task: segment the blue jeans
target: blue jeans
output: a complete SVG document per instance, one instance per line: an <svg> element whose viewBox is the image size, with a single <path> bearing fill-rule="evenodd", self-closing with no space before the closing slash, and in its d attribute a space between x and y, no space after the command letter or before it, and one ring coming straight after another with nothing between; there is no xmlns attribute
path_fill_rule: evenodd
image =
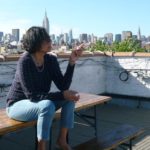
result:
<svg viewBox="0 0 150 150"><path fill-rule="evenodd" d="M42 100L37 102L33 102L27 99L23 100L21 100L8 107L7 108L6 110L9 117L16 120L23 121L32 121L37 120L37 136L38 140L49 140L49 136L52 122L53 119L55 114L55 111L59 109L60 108L62 108L61 112L60 127L71 128L73 128L74 122L74 111L75 103L71 101L60 101Z"/></svg>

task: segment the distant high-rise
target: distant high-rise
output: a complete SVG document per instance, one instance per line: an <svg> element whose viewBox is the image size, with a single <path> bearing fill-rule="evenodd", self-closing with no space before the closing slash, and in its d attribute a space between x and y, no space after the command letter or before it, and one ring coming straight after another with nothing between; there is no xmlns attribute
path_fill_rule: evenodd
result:
<svg viewBox="0 0 150 150"><path fill-rule="evenodd" d="M113 40L113 34L111 33L106 33L104 36L105 42L108 44L112 44Z"/></svg>
<svg viewBox="0 0 150 150"><path fill-rule="evenodd" d="M137 35L132 35L132 39L137 40Z"/></svg>
<svg viewBox="0 0 150 150"><path fill-rule="evenodd" d="M138 40L141 40L141 33L140 28L139 26L137 36Z"/></svg>
<svg viewBox="0 0 150 150"><path fill-rule="evenodd" d="M64 33L64 42L67 43L68 43L68 39L69 39L68 33Z"/></svg>
<svg viewBox="0 0 150 150"><path fill-rule="evenodd" d="M12 29L12 36L13 40L18 42L19 40L20 30L18 29Z"/></svg>
<svg viewBox="0 0 150 150"><path fill-rule="evenodd" d="M47 12L45 10L45 16L43 20L43 26L46 30L48 34L50 34L49 31L49 21L47 16Z"/></svg>
<svg viewBox="0 0 150 150"><path fill-rule="evenodd" d="M122 31L122 41L126 40L130 38L132 38L132 32L130 31Z"/></svg>
<svg viewBox="0 0 150 150"><path fill-rule="evenodd" d="M88 42L88 38L86 33L80 34L80 35L79 39L80 37L80 42Z"/></svg>
<svg viewBox="0 0 150 150"><path fill-rule="evenodd" d="M55 34L51 34L51 37L50 35L52 42L55 42Z"/></svg>
<svg viewBox="0 0 150 150"><path fill-rule="evenodd" d="M71 44L73 39L72 29L70 30L69 31L69 44Z"/></svg>
<svg viewBox="0 0 150 150"><path fill-rule="evenodd" d="M121 42L121 34L116 34L115 37L115 42Z"/></svg>
<svg viewBox="0 0 150 150"><path fill-rule="evenodd" d="M92 35L88 35L88 42L91 42L92 37L90 36Z"/></svg>
<svg viewBox="0 0 150 150"><path fill-rule="evenodd" d="M2 41L3 36L3 32L0 32L0 41Z"/></svg>
<svg viewBox="0 0 150 150"><path fill-rule="evenodd" d="M8 33L7 35L6 33L4 37L4 41L10 42L15 40L13 39L12 38L12 34Z"/></svg>

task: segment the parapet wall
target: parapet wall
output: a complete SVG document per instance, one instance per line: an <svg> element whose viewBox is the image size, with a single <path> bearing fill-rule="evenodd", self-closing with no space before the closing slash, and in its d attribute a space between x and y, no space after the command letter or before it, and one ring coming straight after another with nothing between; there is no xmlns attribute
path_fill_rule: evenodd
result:
<svg viewBox="0 0 150 150"><path fill-rule="evenodd" d="M104 54L98 53L92 54L94 53L86 53L78 60L76 64L72 83L70 89L76 90L82 92L86 92L98 94L103 93L120 94L134 96L150 97L150 53L139 53L135 54L127 53L116 53L112 55L111 53ZM5 107L5 99L6 95L14 77L16 66L19 56L8 56L1 60L0 65L0 107ZM68 63L69 54L62 54L58 55L58 59L62 72L64 73ZM55 91L58 89L53 84L51 91Z"/></svg>

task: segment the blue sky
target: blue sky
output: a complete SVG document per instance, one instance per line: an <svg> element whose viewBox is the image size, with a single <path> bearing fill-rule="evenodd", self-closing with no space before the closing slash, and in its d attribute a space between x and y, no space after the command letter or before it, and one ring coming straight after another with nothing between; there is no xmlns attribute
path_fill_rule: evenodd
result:
<svg viewBox="0 0 150 150"><path fill-rule="evenodd" d="M133 32L133 34L137 34L138 27L140 27L142 35L149 36L150 34L150 18L149 20L150 13L149 9L150 5L150 0L0 0L1 9L0 10L0 31L4 31L6 33L11 33L11 28L20 28L21 34L25 32L28 28L34 25L41 26L45 13L45 8L50 22L50 32L59 35L57 34L68 32L72 27L74 37L78 37L79 33L84 33L93 34L97 36L102 37L106 33L112 32L113 34L122 33L123 29L124 31L129 30Z"/></svg>

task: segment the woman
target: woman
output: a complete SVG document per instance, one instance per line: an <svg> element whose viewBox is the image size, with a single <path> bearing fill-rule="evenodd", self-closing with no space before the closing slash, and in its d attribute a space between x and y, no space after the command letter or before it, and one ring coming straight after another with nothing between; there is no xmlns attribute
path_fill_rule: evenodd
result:
<svg viewBox="0 0 150 150"><path fill-rule="evenodd" d="M46 143L49 139L49 135L52 122L54 115L56 110L62 107L60 123L60 132L57 140L57 144L61 149L65 150L69 150L71 149L66 140L67 133L69 128L73 128L74 116L74 110L75 102L79 100L79 96L77 92L68 90L70 86L72 79L75 63L78 58L82 53L82 45L79 46L77 50L73 50L70 56L69 61L66 72L62 75L58 62L55 56L47 54L51 48L51 41L49 36L44 28L40 27L31 27L26 33L24 37L22 42L24 47L26 51L20 58L18 62L15 77L12 84L7 96L7 113L10 118L17 120L24 121L28 121L37 120L37 132L38 146L38 150L46 150ZM49 92L52 80L60 91L53 93Z"/></svg>

